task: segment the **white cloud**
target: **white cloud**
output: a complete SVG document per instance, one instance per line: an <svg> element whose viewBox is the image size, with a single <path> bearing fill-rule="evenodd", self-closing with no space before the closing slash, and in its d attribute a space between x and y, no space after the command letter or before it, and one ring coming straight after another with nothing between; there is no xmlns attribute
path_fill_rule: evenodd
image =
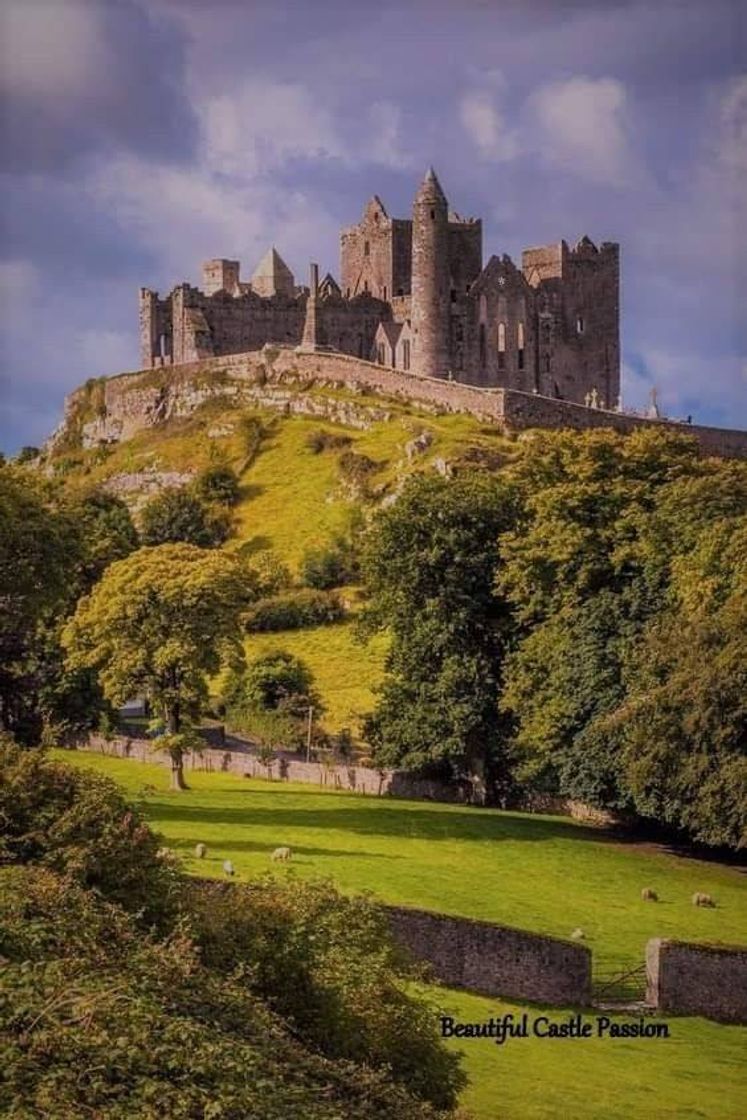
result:
<svg viewBox="0 0 747 1120"><path fill-rule="evenodd" d="M533 123L538 130L538 149L547 163L576 173L582 177L601 184L620 186L628 185L641 176L639 162L633 151L628 135L626 90L622 83L612 78L591 79L579 76L541 86L530 96L528 109Z"/></svg>
<svg viewBox="0 0 747 1120"><path fill-rule="evenodd" d="M195 107L202 124L205 161L217 170L230 174L250 174L269 171L294 158L320 159L327 158L347 159L347 153L335 127L331 114L313 98L310 90L300 83L275 82L258 78L248 80L237 90L196 102Z"/></svg>
<svg viewBox="0 0 747 1120"><path fill-rule="evenodd" d="M74 349L83 370L121 371L136 367L138 363L132 331L124 332L102 329L88 329L79 333L74 340Z"/></svg>
<svg viewBox="0 0 747 1120"><path fill-rule="evenodd" d="M462 124L484 159L502 161L513 159L518 153L519 148L517 135L507 129L502 115L496 107L490 94L485 91L474 91L463 96L459 107Z"/></svg>
<svg viewBox="0 0 747 1120"><path fill-rule="evenodd" d="M403 149L401 135L401 112L398 106L388 101L381 101L372 104L369 115L371 127L370 138L361 157L371 162L397 169L405 168L411 165L412 157Z"/></svg>
<svg viewBox="0 0 747 1120"><path fill-rule="evenodd" d="M4 0L0 17L0 29L5 45L0 83L7 90L29 96L59 98L80 96L97 80L106 75L106 46L101 31L99 13L93 5L82 0Z"/></svg>

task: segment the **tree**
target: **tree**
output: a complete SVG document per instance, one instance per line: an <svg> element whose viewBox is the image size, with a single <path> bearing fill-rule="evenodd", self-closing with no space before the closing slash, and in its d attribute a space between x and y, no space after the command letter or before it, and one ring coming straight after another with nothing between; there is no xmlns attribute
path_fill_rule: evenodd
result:
<svg viewBox="0 0 747 1120"><path fill-rule="evenodd" d="M364 621L364 632L388 628L392 636L385 679L376 709L365 723L365 737L373 746L376 763L469 777L488 799L495 799L509 781L504 759L505 723L497 708L502 664L511 623L503 600L495 593L494 578L499 561L498 536L512 524L514 504L511 488L500 478L478 473L466 473L450 480L434 475L417 476L408 483L396 504L378 514L364 547L362 572L371 597Z"/></svg>
<svg viewBox="0 0 747 1120"><path fill-rule="evenodd" d="M251 583L238 561L224 553L204 550L184 543L141 549L109 567L91 593L81 600L63 635L70 668L89 667L97 670L104 693L111 703L119 706L133 695L145 693L162 714L169 738L168 745L172 760L172 788L185 789L183 772L184 744L178 737L184 735L184 717L196 717L207 699L206 676L216 674L223 664L239 664L243 657L238 615L251 596Z"/></svg>
<svg viewBox="0 0 747 1120"><path fill-rule="evenodd" d="M320 590L328 590L354 581L359 575L358 563L353 543L338 535L328 546L306 551L301 562L301 577L307 586Z"/></svg>
<svg viewBox="0 0 747 1120"><path fill-rule="evenodd" d="M211 509L186 488L167 488L151 499L143 508L141 538L144 545L159 545L169 543L186 543L205 548L217 546L227 539L230 529L230 519L225 510Z"/></svg>
<svg viewBox="0 0 747 1120"><path fill-rule="evenodd" d="M71 504L70 511L78 521L84 544L84 555L81 572L82 588L87 591L100 577L107 566L116 560L124 558L139 546L138 535L128 508L124 501L115 495L95 489L85 493Z"/></svg>
<svg viewBox="0 0 747 1120"><path fill-rule="evenodd" d="M37 740L41 730L41 718L37 705L40 677L45 665L36 638L39 627L49 631L54 619L65 615L72 607L84 551L79 526L49 485L26 471L7 465L0 468L0 728L11 732L24 742Z"/></svg>

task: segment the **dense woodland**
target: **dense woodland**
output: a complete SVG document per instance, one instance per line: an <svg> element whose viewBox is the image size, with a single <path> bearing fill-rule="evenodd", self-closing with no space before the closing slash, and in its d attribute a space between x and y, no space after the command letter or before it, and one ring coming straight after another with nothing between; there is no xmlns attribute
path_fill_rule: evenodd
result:
<svg viewBox="0 0 747 1120"><path fill-rule="evenodd" d="M111 727L115 708L133 694L148 695L159 725L160 743L172 752L175 785L182 785L181 758L196 742L195 727L210 708L253 730L268 751L297 737L308 705L323 713L309 670L289 655L244 663L244 634L335 620L342 609L338 588L354 583L364 604L358 620L362 640L379 629L391 634L386 680L365 723L365 751L374 763L471 782L488 803L506 805L528 790L555 793L663 825L705 844L738 848L747 843L747 463L700 458L687 434L641 431L630 434L541 432L521 441L521 453L499 469L460 469L452 479L425 471L408 480L395 503L370 509L351 534L305 556L298 588L280 557L270 561L220 547L229 537L238 481L227 465L204 470L192 486L151 498L135 526L123 501L96 489L69 491L23 462L0 467L0 723L21 744L72 740L92 727ZM350 755L349 735L324 746ZM222 669L222 700L207 690Z"/></svg>

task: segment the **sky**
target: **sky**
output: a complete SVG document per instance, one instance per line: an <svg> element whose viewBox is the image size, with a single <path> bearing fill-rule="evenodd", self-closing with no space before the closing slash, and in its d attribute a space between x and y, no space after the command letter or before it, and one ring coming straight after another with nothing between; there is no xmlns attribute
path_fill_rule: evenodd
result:
<svg viewBox="0 0 747 1120"><path fill-rule="evenodd" d="M167 293L178 282L199 283L201 261L213 257L239 258L246 279L271 243L303 283L311 260L339 275L339 228L357 221L368 198L377 192L392 216L408 216L417 184L432 163L454 210L484 219L484 259L507 252L518 262L523 247L588 236L621 243L623 395L627 407L645 408L654 386L666 414L729 427L747 427L747 7L742 0L595 0L3 0L0 9L0 158L2 162L0 277L0 447L6 454L43 441L60 421L65 394L88 378L138 368L137 292L142 285Z"/></svg>

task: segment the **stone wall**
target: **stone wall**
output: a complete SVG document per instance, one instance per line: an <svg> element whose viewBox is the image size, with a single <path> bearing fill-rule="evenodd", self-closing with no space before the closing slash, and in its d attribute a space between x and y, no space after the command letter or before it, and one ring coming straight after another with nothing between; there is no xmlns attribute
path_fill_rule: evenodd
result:
<svg viewBox="0 0 747 1120"><path fill-rule="evenodd" d="M303 391L311 386L341 388L354 392L395 398L435 412L466 412L512 433L536 428L571 429L609 428L624 433L650 426L685 433L697 439L703 454L747 458L747 432L634 417L510 389L491 389L424 377L332 352L301 353L290 347L265 347L259 350L155 370L147 370L106 379L104 383L104 410L83 434L87 443L128 439L138 431L175 416L188 415L207 399L223 396L258 407L276 407L285 412L308 411L303 403L312 399ZM85 395L85 388L76 391L66 399L65 419L69 425ZM64 436L64 425L54 438Z"/></svg>
<svg viewBox="0 0 747 1120"><path fill-rule="evenodd" d="M646 946L647 1002L662 1012L697 1015L728 1023L747 1023L747 947L719 945L693 944L654 938Z"/></svg>
<svg viewBox="0 0 747 1120"><path fill-rule="evenodd" d="M429 963L436 978L450 987L461 988L489 996L561 1006L588 1006L591 1000L591 953L588 947L486 922L449 916L403 907L387 907L393 935L413 956Z"/></svg>

